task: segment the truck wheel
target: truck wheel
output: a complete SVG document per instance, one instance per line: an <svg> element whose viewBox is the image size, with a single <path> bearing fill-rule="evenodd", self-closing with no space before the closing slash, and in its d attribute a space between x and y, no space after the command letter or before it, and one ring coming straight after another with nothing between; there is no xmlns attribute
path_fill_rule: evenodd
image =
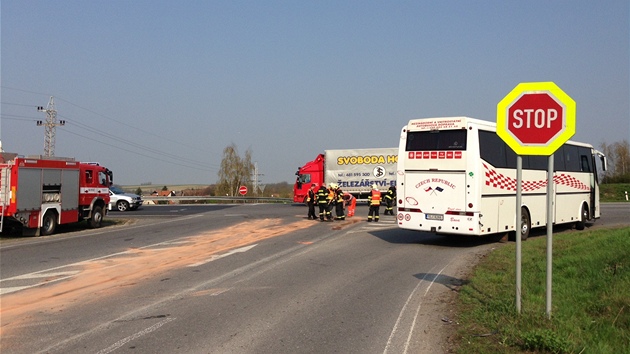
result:
<svg viewBox="0 0 630 354"><path fill-rule="evenodd" d="M127 201L121 200L116 203L117 210L122 212L127 211L129 208L129 204Z"/></svg>
<svg viewBox="0 0 630 354"><path fill-rule="evenodd" d="M523 241L527 239L530 233L531 229L531 219L529 213L526 208L522 208L521 211L521 219L520 232L521 240L524 240Z"/></svg>
<svg viewBox="0 0 630 354"><path fill-rule="evenodd" d="M40 229L40 235L49 235L53 234L56 228L57 222L56 217L56 213L48 211L44 216L42 221L42 225Z"/></svg>
<svg viewBox="0 0 630 354"><path fill-rule="evenodd" d="M101 227L103 216L103 212L101 207L99 206L95 206L92 211L92 215L90 219L88 220L88 224L90 228L97 228Z"/></svg>

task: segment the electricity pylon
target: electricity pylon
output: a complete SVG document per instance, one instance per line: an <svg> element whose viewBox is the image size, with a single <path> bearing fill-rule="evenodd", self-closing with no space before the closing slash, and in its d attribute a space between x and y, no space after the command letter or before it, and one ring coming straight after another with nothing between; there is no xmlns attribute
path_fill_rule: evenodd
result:
<svg viewBox="0 0 630 354"><path fill-rule="evenodd" d="M39 105L36 110L44 112L47 114L45 122L40 120L36 122L38 126L45 126L45 135L44 156L50 157L55 155L55 142L56 126L62 126L66 124L64 120L57 122L57 112L54 106L54 99L52 95L46 109Z"/></svg>

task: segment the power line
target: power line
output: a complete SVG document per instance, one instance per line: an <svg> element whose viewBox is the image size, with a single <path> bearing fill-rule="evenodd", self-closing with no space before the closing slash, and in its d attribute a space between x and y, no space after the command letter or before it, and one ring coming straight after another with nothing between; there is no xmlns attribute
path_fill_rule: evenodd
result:
<svg viewBox="0 0 630 354"><path fill-rule="evenodd" d="M173 159L179 162L183 161L195 165L200 166L203 168L191 167L192 168L201 169L205 170L218 169L211 165L208 165L202 162L168 153L132 142L126 140L107 132L103 132L73 120L67 119L66 122L70 124L66 126L76 126L76 127L87 131L131 146L144 151L157 154L162 158L165 157ZM121 149L120 147L109 144L103 143L109 146ZM134 152L136 151L124 150L127 151ZM68 131L67 129L63 129L64 131ZM161 158L160 161L164 161Z"/></svg>
<svg viewBox="0 0 630 354"><path fill-rule="evenodd" d="M165 161L162 159L148 155L144 154L138 152L133 150L125 149L121 147L103 142L96 139L92 138L73 132L66 129L61 129L64 131L71 134L87 139L91 142L95 142L127 152L155 160L163 163L164 162L179 166L184 167L190 168L202 171L213 171L212 169L206 168L202 168L194 166L186 165L170 161Z"/></svg>
<svg viewBox="0 0 630 354"><path fill-rule="evenodd" d="M161 136L159 135L134 126L120 121L102 114L80 106L69 101L59 98L59 100L63 101L71 105L106 119L117 123L122 125L139 131L148 135L152 135L152 136L184 146L190 148L196 149L195 147L184 144L178 141L173 140L167 137Z"/></svg>
<svg viewBox="0 0 630 354"><path fill-rule="evenodd" d="M138 151L125 149L119 146L110 144L75 133L67 129L61 129L64 131L87 139L91 141L96 141L104 145L145 157L180 166L205 171L216 171L220 168L214 165L209 165L205 163L176 155L156 149L144 146L91 127L74 120L58 115L64 118L63 124L68 123L78 128L83 129L100 136L104 136L108 138L147 152L159 155L159 158L140 153ZM65 102L80 109L84 110L90 113L114 122L160 139L160 141L169 141L193 149L198 149L175 140L159 135L120 121L76 104L62 98L56 97L56 100ZM24 116L10 115L3 114L2 117L14 120L35 120L40 125L45 125L44 122ZM50 151L54 154L54 132L48 132L47 135L46 145ZM5 86L0 86L4 88L34 94L42 95L44 94ZM9 105L29 107L34 107L31 105L7 102L2 102L3 105ZM53 103L50 113L56 119L57 113ZM164 158L169 158L178 162L165 161ZM43 107L39 106L37 110L46 111ZM180 163L182 162L188 163L188 165Z"/></svg>
<svg viewBox="0 0 630 354"><path fill-rule="evenodd" d="M194 149L198 149L197 147L191 146L164 136L161 136L150 131L145 130L134 126L113 118L107 116L101 113L81 106L63 98L56 95L57 100L67 103L75 107L86 111L90 113L114 122L141 132L148 135L159 138L164 141L168 141L182 146ZM27 93L38 95L45 95L47 94L12 87L4 86L0 86L0 88L12 90ZM20 106L32 107L32 105L2 102L2 104L6 104Z"/></svg>

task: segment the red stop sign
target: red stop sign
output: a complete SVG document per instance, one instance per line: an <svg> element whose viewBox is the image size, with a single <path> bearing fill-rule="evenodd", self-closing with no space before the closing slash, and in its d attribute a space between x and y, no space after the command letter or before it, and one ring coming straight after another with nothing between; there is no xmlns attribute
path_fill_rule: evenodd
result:
<svg viewBox="0 0 630 354"><path fill-rule="evenodd" d="M247 192L248 191L246 186L240 186L239 188L239 192L241 195L245 195Z"/></svg>
<svg viewBox="0 0 630 354"><path fill-rule="evenodd" d="M522 145L546 145L557 137L563 130L565 126L565 108L548 93L544 92L540 93L525 93L515 100L512 105L508 107L507 116L507 129Z"/></svg>
<svg viewBox="0 0 630 354"><path fill-rule="evenodd" d="M497 119L496 132L507 145L519 155L541 155L550 156L575 133L576 102L563 91L554 82L533 82L519 84L497 104Z"/></svg>

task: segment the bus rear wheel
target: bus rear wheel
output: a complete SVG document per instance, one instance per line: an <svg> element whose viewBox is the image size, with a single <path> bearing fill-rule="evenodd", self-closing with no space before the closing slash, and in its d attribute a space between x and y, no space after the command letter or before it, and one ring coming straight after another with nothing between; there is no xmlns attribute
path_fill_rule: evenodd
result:
<svg viewBox="0 0 630 354"><path fill-rule="evenodd" d="M523 241L527 239L530 233L531 229L531 220L530 215L527 209L523 207L522 206L521 211L520 235Z"/></svg>

